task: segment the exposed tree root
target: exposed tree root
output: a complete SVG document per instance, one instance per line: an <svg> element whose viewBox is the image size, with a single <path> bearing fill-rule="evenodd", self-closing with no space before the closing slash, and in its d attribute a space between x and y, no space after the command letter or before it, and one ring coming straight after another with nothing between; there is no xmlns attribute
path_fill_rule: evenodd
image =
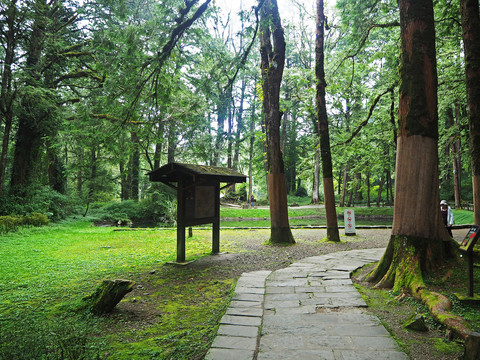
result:
<svg viewBox="0 0 480 360"><path fill-rule="evenodd" d="M435 262L440 260L433 254L438 254L441 249L435 248L436 244L425 239L406 237L392 236L384 255L372 272L366 276L366 280L376 283L375 287L380 288L391 288L395 291L407 291L417 300L426 305L434 318L440 323L452 331L454 335L460 338L465 339L471 332L464 319L451 313L451 304L448 298L445 296L427 289L422 276L422 270L434 268Z"/></svg>

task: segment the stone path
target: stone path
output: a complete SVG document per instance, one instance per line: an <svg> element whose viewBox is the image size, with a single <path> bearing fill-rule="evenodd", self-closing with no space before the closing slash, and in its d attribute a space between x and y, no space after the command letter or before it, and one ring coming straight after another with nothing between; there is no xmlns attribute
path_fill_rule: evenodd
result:
<svg viewBox="0 0 480 360"><path fill-rule="evenodd" d="M378 318L363 311L366 305L350 279L350 273L365 264L378 261L385 250L381 248L347 251L306 258L285 268L273 272L267 271L259 271L243 274L236 285L235 293L228 309L221 321L217 335L205 359L210 360L308 360L312 359L339 360L408 360L407 356L399 347L380 322Z"/></svg>

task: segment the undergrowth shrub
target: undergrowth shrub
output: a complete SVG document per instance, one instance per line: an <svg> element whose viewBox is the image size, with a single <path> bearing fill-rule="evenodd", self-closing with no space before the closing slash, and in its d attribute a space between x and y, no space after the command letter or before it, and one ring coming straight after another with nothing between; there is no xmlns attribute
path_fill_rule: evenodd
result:
<svg viewBox="0 0 480 360"><path fill-rule="evenodd" d="M57 221L63 219L72 214L80 213L80 200L73 196L60 194L47 186L33 189L28 189L22 197L18 194L5 194L0 197L0 215L25 215L37 213L47 214L51 221Z"/></svg>
<svg viewBox="0 0 480 360"><path fill-rule="evenodd" d="M176 218L176 195L174 191L162 184L153 184L147 191L146 197L139 201L127 200L105 203L94 203L90 208L90 216L97 220L104 221L109 221L122 224L133 222L144 221L156 224L161 223L172 224Z"/></svg>
<svg viewBox="0 0 480 360"><path fill-rule="evenodd" d="M120 202L114 202L108 203L104 205L95 212L96 217L97 217L101 220L108 221L123 222L127 222L133 220L138 216L139 212L139 205L137 201L131 200L125 200Z"/></svg>
<svg viewBox="0 0 480 360"><path fill-rule="evenodd" d="M156 224L162 223L163 224L173 224L176 218L177 208L176 192L164 184L158 183L152 185L147 191L147 195L140 203L141 217L145 219L149 218Z"/></svg>
<svg viewBox="0 0 480 360"><path fill-rule="evenodd" d="M49 219L46 215L38 213L33 213L30 215L14 215L0 216L0 233L5 233L17 231L16 230L21 227L27 227L31 226L38 227L50 224L49 223Z"/></svg>

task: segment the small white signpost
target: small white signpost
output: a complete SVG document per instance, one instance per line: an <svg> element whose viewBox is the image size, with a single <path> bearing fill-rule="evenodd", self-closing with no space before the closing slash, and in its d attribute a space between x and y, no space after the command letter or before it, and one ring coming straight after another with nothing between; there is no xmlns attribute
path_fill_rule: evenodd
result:
<svg viewBox="0 0 480 360"><path fill-rule="evenodd" d="M353 236L356 235L355 224L355 217L354 210L352 209L346 209L345 208L344 213L345 234L345 235L349 236Z"/></svg>

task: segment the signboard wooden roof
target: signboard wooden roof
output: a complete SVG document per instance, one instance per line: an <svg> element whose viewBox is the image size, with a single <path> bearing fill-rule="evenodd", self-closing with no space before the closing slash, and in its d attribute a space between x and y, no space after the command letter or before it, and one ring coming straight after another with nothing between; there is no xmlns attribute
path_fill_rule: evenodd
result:
<svg viewBox="0 0 480 360"><path fill-rule="evenodd" d="M178 163L169 163L148 173L150 181L167 183L178 182L179 179L190 178L196 183L198 177L211 183L240 183L246 181L246 176L234 170L221 167L201 165Z"/></svg>

